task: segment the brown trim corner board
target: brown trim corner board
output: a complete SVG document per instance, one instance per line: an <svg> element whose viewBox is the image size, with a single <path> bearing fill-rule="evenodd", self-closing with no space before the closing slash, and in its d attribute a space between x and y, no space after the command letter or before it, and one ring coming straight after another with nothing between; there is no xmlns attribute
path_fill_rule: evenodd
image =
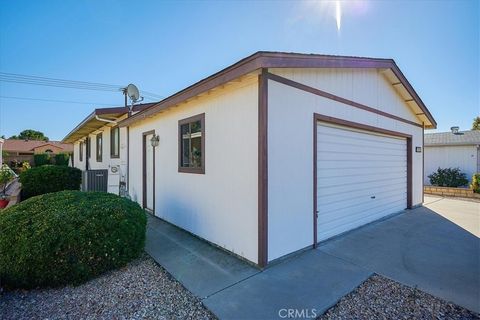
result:
<svg viewBox="0 0 480 320"><path fill-rule="evenodd" d="M258 77L258 265L262 268L268 264L268 86L267 69L262 69L261 73Z"/></svg>

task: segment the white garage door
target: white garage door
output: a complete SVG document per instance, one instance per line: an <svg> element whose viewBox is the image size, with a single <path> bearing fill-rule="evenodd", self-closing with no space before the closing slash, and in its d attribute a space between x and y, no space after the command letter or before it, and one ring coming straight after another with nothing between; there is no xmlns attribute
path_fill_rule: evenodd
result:
<svg viewBox="0 0 480 320"><path fill-rule="evenodd" d="M407 164L406 139L372 133L318 122L317 127L317 209L318 213L317 226L317 241L321 241L404 209L407 207Z"/></svg>

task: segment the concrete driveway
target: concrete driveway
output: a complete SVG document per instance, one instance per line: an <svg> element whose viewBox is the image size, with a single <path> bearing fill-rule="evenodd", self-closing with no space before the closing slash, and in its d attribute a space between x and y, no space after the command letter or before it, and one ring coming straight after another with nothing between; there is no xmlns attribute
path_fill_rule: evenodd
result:
<svg viewBox="0 0 480 320"><path fill-rule="evenodd" d="M480 313L480 242L479 238L480 218L480 203L462 200L426 197L424 206L404 213L384 221L364 227L320 246L319 250L333 255L399 282L411 286L415 286L424 291L467 308Z"/></svg>
<svg viewBox="0 0 480 320"><path fill-rule="evenodd" d="M479 239L480 203L465 201L426 197L425 206L405 212L386 220L371 224L324 243L317 250L308 250L261 271L158 219L150 219L146 247L148 253L186 287L201 299L206 306L221 319L279 319L279 310L292 308L305 311L307 317L318 316L359 285L374 272L410 286L414 286L433 295L480 313L480 274L480 243Z"/></svg>

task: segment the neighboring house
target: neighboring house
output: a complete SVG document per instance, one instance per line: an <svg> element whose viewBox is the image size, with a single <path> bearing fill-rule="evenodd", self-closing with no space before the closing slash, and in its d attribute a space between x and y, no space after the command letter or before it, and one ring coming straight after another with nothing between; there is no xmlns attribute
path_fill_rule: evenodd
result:
<svg viewBox="0 0 480 320"><path fill-rule="evenodd" d="M127 171L127 129L118 127L116 123L127 117L128 112L128 108L124 107L115 107L111 108L97 108L90 114L62 140L65 143L73 144L74 154L74 166L84 171L89 170L108 170L108 179L107 192L119 194L120 182L126 177ZM155 104L153 103L134 105L133 114Z"/></svg>
<svg viewBox="0 0 480 320"><path fill-rule="evenodd" d="M41 141L33 140L11 139L5 139L3 145L3 149L7 154L5 157L4 162L8 164L11 161L16 161L20 162L27 161L34 165L34 154L45 153L55 154L62 153L69 153L69 154L73 152L73 144L64 143L57 141Z"/></svg>
<svg viewBox="0 0 480 320"><path fill-rule="evenodd" d="M424 184L431 185L428 176L434 172L439 168L458 168L465 173L470 182L474 173L480 172L480 130L471 130L473 131L446 132L425 134L425 161Z"/></svg>
<svg viewBox="0 0 480 320"><path fill-rule="evenodd" d="M152 214L193 233L262 267L274 260L375 220L423 204L423 157L422 148L424 128L436 128L435 120L393 60L289 53L258 52L117 123L127 136L126 159L127 183L130 196ZM73 142L72 135L78 135L74 130L64 141ZM103 143L103 154L108 153L108 143Z"/></svg>

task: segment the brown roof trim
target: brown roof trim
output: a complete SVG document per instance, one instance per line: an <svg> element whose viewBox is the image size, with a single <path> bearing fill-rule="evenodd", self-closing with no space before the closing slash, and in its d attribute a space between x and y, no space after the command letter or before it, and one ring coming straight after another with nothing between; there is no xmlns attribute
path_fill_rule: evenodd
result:
<svg viewBox="0 0 480 320"><path fill-rule="evenodd" d="M406 123L412 125L423 128L423 125L400 117L360 103L335 95L303 84L280 76L271 73L267 73L267 77L271 80L289 86L329 99L370 112L389 118Z"/></svg>
<svg viewBox="0 0 480 320"><path fill-rule="evenodd" d="M127 114L129 109L126 107L110 107L108 108L97 108L91 113L71 131L62 139L62 142L67 141L68 138L85 125L90 121L94 119L96 115L106 115L110 114L115 115L122 115ZM143 104L134 105L133 111L138 112L150 107L157 103L145 103Z"/></svg>
<svg viewBox="0 0 480 320"><path fill-rule="evenodd" d="M293 53L275 52L267 52L261 51L251 55L228 67L182 90L131 117L120 122L119 126L124 127L144 118L155 115L163 110L216 87L261 68L390 68L403 85L432 124L431 127L436 129L436 123L433 117L406 78L392 59L387 59L356 57Z"/></svg>

